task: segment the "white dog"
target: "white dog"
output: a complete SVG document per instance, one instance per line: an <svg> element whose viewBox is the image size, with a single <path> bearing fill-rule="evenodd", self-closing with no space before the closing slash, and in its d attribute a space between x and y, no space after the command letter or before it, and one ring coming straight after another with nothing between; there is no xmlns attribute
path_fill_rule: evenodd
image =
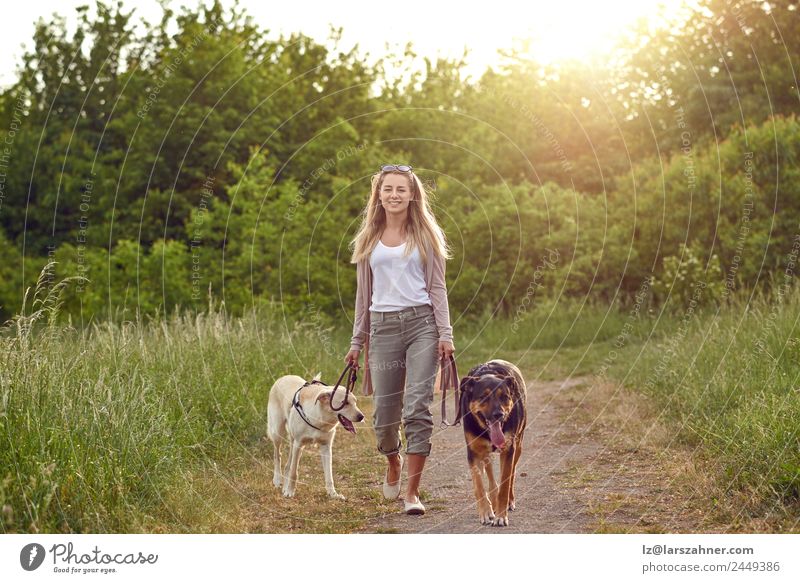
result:
<svg viewBox="0 0 800 583"><path fill-rule="evenodd" d="M332 472L332 446L336 428L339 423L349 432L355 433L354 422L364 421L364 415L357 407L355 397L347 392L345 387L340 385L335 394L335 403L331 403L334 388L321 382L319 372L310 382L297 375L286 375L279 378L271 388L268 403L268 435L273 444L274 454L274 471L273 484L279 488L283 486L283 496L294 497L299 459L305 445L317 443L319 448L327 493L331 497L343 500L344 496L335 491ZM281 444L288 437L289 445L289 460L286 466L285 474L281 475Z"/></svg>

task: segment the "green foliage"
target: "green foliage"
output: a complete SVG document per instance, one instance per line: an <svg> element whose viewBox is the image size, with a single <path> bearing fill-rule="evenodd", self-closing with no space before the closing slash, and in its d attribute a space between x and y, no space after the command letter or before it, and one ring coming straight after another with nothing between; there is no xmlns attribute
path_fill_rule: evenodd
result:
<svg viewBox="0 0 800 583"><path fill-rule="evenodd" d="M684 308L694 305L701 305L713 303L722 299L724 284L719 258L716 254L713 254L707 264L703 263L701 250L696 244L688 246L681 243L678 254L666 257L661 274L653 279L651 286L657 298L664 302L670 301L674 305Z"/></svg>
<svg viewBox="0 0 800 583"><path fill-rule="evenodd" d="M646 31L650 43L622 42L615 63L541 65L522 48L473 80L466 77L467 58L429 60L404 81L389 72L417 56L411 45L370 65L357 49L341 51L341 28L322 44L298 33L273 39L243 11L214 2L201 8L164 9L163 19L134 30L131 11L98 1L96 17L79 7L77 32L68 35L63 17L37 23L33 49L21 59L18 81L0 94L0 126L15 129L5 165L0 213L0 315L6 318L19 311L24 289L49 258L57 258L59 276L88 276L90 283L66 291L62 315L80 321L203 307L210 289L233 314L278 297L289 312L301 314L309 301L335 320L351 309L356 285L347 247L369 192L368 173L387 160L412 162L432 188L435 210L456 250L456 260L448 271L452 310L459 315L489 309L513 316L535 287L538 294L630 301L644 283L696 280L670 258L685 240L695 242L697 261L723 273L727 291L760 286L792 249L795 234L800 131L785 73L798 38L796 13L778 4L767 14L761 3L705 0L703 10L689 9L659 32ZM541 269L543 257L557 257L556 265ZM780 45L771 30L778 24L784 32ZM763 67L753 76L755 50Z"/></svg>

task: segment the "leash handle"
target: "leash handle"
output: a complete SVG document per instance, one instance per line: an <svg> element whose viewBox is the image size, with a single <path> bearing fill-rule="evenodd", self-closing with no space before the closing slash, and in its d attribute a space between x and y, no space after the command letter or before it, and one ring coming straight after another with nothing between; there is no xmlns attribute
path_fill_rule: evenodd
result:
<svg viewBox="0 0 800 583"><path fill-rule="evenodd" d="M442 356L440 363L441 368L440 381L442 392L442 399L441 426L455 426L460 424L461 420L461 414L459 400L459 376L457 370L455 359L451 353L448 357ZM447 422L446 403L447 388L452 388L454 397L454 405L456 409L456 415L454 423Z"/></svg>
<svg viewBox="0 0 800 583"><path fill-rule="evenodd" d="M357 380L357 375L356 368L352 362L348 362L342 373L336 383L331 395L330 406L333 411L338 411L344 408L347 403L347 396L354 390ZM337 408L333 405L335 393L339 387L342 380L349 370L350 373L345 389L346 390L345 397L342 404Z"/></svg>

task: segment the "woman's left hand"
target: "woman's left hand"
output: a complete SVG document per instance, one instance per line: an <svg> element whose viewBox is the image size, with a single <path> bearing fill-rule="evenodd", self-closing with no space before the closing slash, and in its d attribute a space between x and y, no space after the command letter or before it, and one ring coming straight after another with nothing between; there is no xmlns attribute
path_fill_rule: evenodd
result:
<svg viewBox="0 0 800 583"><path fill-rule="evenodd" d="M438 344L438 355L440 360L443 357L447 358L454 353L455 349L453 343L449 341L444 341L440 340Z"/></svg>

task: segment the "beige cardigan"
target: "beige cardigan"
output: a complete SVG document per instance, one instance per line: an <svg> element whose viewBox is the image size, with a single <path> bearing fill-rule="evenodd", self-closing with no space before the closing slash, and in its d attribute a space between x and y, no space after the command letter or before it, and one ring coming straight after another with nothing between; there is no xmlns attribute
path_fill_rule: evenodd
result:
<svg viewBox="0 0 800 583"><path fill-rule="evenodd" d="M372 273L368 255L357 263L357 287L353 333L350 350L364 350L363 385L363 395L371 395L373 390L368 363L370 327L370 316L369 309L371 305L372 293ZM452 330L449 317L449 308L445 278L445 260L428 245L428 259L425 265L425 273L426 289L433 305L434 315L440 341L448 341L453 342Z"/></svg>

